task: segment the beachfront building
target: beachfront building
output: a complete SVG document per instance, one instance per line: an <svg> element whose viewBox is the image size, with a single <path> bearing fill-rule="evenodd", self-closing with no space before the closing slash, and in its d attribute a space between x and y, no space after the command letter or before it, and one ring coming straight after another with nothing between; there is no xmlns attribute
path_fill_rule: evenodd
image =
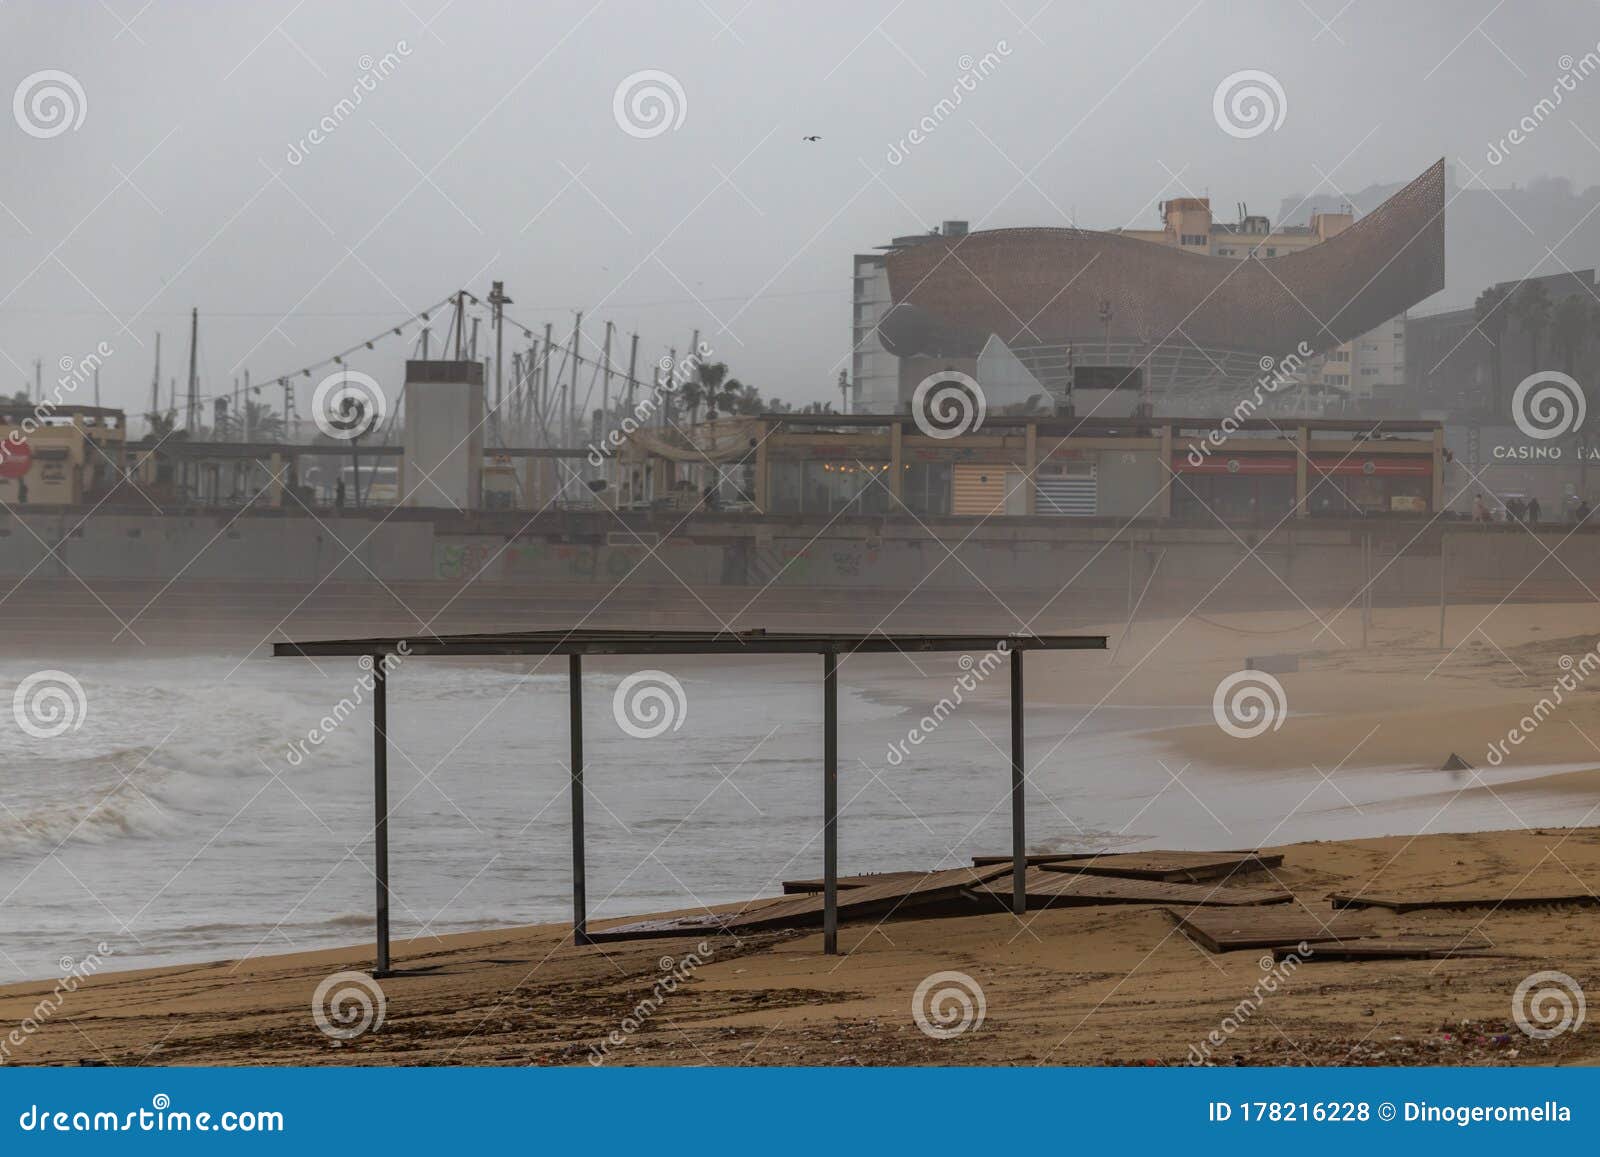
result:
<svg viewBox="0 0 1600 1157"><path fill-rule="evenodd" d="M931 233L897 237L874 253L855 255L853 259L852 290L852 358L850 410L856 413L885 413L901 410L899 359L885 348L878 336L877 327L893 305L886 262L888 252L920 243L929 236L960 238L968 234L968 222L950 219Z"/></svg>
<svg viewBox="0 0 1600 1157"><path fill-rule="evenodd" d="M940 370L957 370L986 384L982 359L1007 354L1032 380L1010 390L1011 398L1108 416L1157 412L1195 413L1185 400L1234 392L1254 380L1266 359L1277 365L1295 355L1295 378L1326 397L1367 398L1404 381L1406 311L1444 287L1444 167L1442 159L1371 213L1315 212L1305 226L1278 226L1243 209L1234 224L1215 221L1208 198L1184 197L1162 202L1162 229L1101 232L1071 228L1013 228L972 232L959 220L925 234L897 238L879 253L856 256L853 271L853 412L904 412L921 380Z"/></svg>
<svg viewBox="0 0 1600 1157"><path fill-rule="evenodd" d="M8 505L80 505L108 491L122 480L125 467L126 419L121 409L71 405L47 406L19 398L0 404L0 501Z"/></svg>
<svg viewBox="0 0 1600 1157"><path fill-rule="evenodd" d="M628 476L645 480L652 505L679 497L690 507L702 505L709 485L718 509L805 516L1027 517L1076 519L1262 522L1299 518L1424 517L1444 508L1446 453L1442 426L1426 421L1307 420L1291 424L1259 419L1230 422L1226 430L1213 418L1091 419L991 415L977 428L953 438L931 436L907 415L784 415L741 418L739 436L659 452L660 436L632 448L624 463Z"/></svg>

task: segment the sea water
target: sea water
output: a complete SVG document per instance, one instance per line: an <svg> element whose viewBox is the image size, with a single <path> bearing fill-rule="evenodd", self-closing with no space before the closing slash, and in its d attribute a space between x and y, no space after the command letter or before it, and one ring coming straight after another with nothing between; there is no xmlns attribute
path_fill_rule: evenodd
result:
<svg viewBox="0 0 1600 1157"><path fill-rule="evenodd" d="M351 660L279 660L212 655L125 657L59 660L84 693L62 733L40 737L17 726L13 694L42 664L15 660L0 664L0 979L44 978L106 943L117 967L233 958L362 942L370 937L374 891L370 677ZM667 723L641 727L617 698L640 661L590 658L585 669L587 863L590 915L604 917L712 905L778 894L783 880L821 874L821 660L648 660L682 688ZM477 663L408 658L389 680L392 919L396 938L571 919L566 660ZM1449 774L1402 769L1262 772L1186 765L1148 737L1153 729L1209 722L1209 707L1087 708L1030 703L1027 713L1029 849L1237 848L1304 839L1522 826L1571 818L1570 800L1518 796L1515 814ZM845 872L952 867L1010 849L1009 736L1003 670L947 714L929 715L962 674L954 656L848 658L840 667L840 869Z"/></svg>

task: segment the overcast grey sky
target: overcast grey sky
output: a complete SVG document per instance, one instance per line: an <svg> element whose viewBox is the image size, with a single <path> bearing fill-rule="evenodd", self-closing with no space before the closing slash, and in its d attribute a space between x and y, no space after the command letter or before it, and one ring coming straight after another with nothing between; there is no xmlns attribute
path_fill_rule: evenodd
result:
<svg viewBox="0 0 1600 1157"><path fill-rule="evenodd" d="M10 393L42 357L48 383L57 360L112 346L102 379L107 403L145 409L156 329L164 333L164 373L184 374L189 306L200 306L202 391L226 391L240 367L260 382L335 352L461 286L481 294L497 276L515 300L510 316L564 333L578 308L595 337L605 319L641 334L641 357L654 358L698 328L736 376L792 401L838 397L832 382L850 351L850 255L945 218L968 217L974 226L1154 224L1160 198L1209 192L1223 217L1238 200L1274 213L1283 199L1411 179L1440 156L1467 163L1495 188L1561 175L1579 191L1600 182L1600 74L1577 80L1561 106L1492 167L1485 153L1555 88L1564 67L1600 42L1600 7L1585 0L1334 0L1086 2L1079 0L879 0L481 3L476 0L263 0L249 4L123 0L5 0L0 5L0 96L45 69L68 73L82 89L82 123L58 133L24 106L0 122L0 386ZM1244 139L1224 133L1213 116L1212 96L1222 78L1248 68L1272 74L1287 105L1281 127ZM682 89L681 124L651 137L629 135L613 115L617 85L642 69L668 73ZM994 52L999 64L896 165L885 157L956 86L966 60ZM407 336L351 361L396 391ZM336 112L371 62L392 52L399 63L350 111ZM1558 242L1508 213L1503 226L1537 246ZM319 144L306 139L324 116L338 122Z"/></svg>

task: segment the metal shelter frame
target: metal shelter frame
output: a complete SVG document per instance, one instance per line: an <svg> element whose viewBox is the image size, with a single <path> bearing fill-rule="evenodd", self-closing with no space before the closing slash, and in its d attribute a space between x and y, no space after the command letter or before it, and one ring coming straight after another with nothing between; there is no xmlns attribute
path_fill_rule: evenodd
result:
<svg viewBox="0 0 1600 1157"><path fill-rule="evenodd" d="M367 657L375 677L373 698L376 913L376 975L391 974L388 850L388 795L387 656L424 657L569 656L570 791L573 865L573 935L575 945L588 945L583 784L582 659L584 655L697 655L818 654L823 660L824 953L837 954L838 746L837 674L840 655L1002 650L1010 656L1011 779L1013 912L1026 912L1025 873L1026 869L1023 749L1023 653L1030 650L1104 650L1107 637L1089 635L844 633L737 631L575 629L525 632L394 637L275 643L275 657Z"/></svg>

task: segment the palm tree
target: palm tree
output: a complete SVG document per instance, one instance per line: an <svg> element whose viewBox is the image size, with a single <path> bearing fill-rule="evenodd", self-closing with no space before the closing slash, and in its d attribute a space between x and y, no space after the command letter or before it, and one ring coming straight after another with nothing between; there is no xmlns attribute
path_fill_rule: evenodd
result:
<svg viewBox="0 0 1600 1157"><path fill-rule="evenodd" d="M1479 294L1474 304L1475 325L1491 344L1492 394L1492 405L1497 412L1503 409L1502 367L1503 363L1501 348L1508 320L1508 313L1505 307L1509 296L1508 290L1499 286L1490 286Z"/></svg>
<svg viewBox="0 0 1600 1157"><path fill-rule="evenodd" d="M733 395L731 409L734 414L755 415L760 414L765 407L759 389L751 385L746 385L735 379L727 384Z"/></svg>
<svg viewBox="0 0 1600 1157"><path fill-rule="evenodd" d="M683 382L677 391L678 396L688 410L691 426L697 423L699 410L704 401L704 393L703 388L699 380L694 377Z"/></svg>
<svg viewBox="0 0 1600 1157"><path fill-rule="evenodd" d="M737 379L728 379L707 394L708 420L715 420L719 412L731 413L736 412L736 405L741 395L742 385Z"/></svg>
<svg viewBox="0 0 1600 1157"><path fill-rule="evenodd" d="M1534 280L1524 282L1512 301L1512 311L1529 340L1529 374L1539 370L1539 352L1540 340L1550 323L1552 305L1543 282Z"/></svg>
<svg viewBox="0 0 1600 1157"><path fill-rule="evenodd" d="M694 386L696 402L694 408L697 415L699 405L704 404L710 412L707 417L714 418L728 371L727 364L720 362L700 363L697 367L696 378L689 384Z"/></svg>
<svg viewBox="0 0 1600 1157"><path fill-rule="evenodd" d="M145 413L144 417L147 427L147 436L154 447L169 440L176 441L188 440L189 430L177 428L178 415L176 409L170 409L165 412L153 411ZM152 452L156 462L156 480L158 484L172 481L173 469L165 454L157 449Z"/></svg>
<svg viewBox="0 0 1600 1157"><path fill-rule="evenodd" d="M269 403L245 400L243 412L237 412L229 416L226 435L230 439L237 437L240 441L262 442L282 441L284 430L283 420L273 409Z"/></svg>

